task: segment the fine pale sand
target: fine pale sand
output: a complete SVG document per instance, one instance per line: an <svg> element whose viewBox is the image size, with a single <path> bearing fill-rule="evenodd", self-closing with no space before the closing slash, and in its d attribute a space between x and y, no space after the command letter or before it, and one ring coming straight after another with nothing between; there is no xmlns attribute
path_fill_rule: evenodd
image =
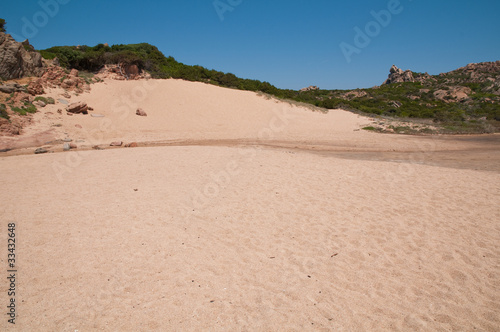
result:
<svg viewBox="0 0 500 332"><path fill-rule="evenodd" d="M53 139L82 140L77 151L39 155L0 156L0 178L1 262L3 271L7 270L7 223L16 222L17 254L16 328L21 331L110 331L189 330L237 331L304 330L499 331L500 323L500 180L498 137L411 137L358 131L372 120L339 110L326 114L264 98L252 93L175 80L126 82L110 81L92 86L92 92L70 98L88 102L101 117L57 115L58 103L36 115L36 123L26 131L21 148L41 131ZM92 145L106 145L115 140L139 143L139 148L91 150ZM8 284L5 271L0 284L0 303L6 314ZM3 313L0 330L12 329ZM136 117L135 108L142 107L149 116ZM15 139L2 138L2 144L17 146ZM62 148L48 144L53 151Z"/></svg>

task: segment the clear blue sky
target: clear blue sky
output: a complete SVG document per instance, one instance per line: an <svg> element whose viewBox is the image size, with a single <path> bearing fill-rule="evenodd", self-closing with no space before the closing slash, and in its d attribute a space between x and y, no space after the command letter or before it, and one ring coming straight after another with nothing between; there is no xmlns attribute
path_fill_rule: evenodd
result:
<svg viewBox="0 0 500 332"><path fill-rule="evenodd" d="M147 42L156 46L166 55L186 64L195 65L232 73L240 77L267 81L280 88L299 89L313 84L325 89L344 89L369 87L382 84L392 64L404 69L435 74L452 70L470 63L500 60L500 0L473 0L360 0L356 1L308 0L218 0L219 14L212 0L138 1L120 0L76 0L6 1L0 2L0 17L6 19L8 32L20 40L27 36L37 49L63 45L95 45L99 43L120 44ZM360 37L355 44L356 26L365 33L368 24L370 43ZM348 56L349 63L340 46L342 42L358 50ZM383 10L392 12L391 17L382 16L378 24L370 12L379 13Z"/></svg>

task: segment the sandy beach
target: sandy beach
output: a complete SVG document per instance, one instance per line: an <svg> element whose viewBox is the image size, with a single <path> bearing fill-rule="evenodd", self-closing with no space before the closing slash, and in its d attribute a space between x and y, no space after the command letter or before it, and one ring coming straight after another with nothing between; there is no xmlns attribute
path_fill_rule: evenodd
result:
<svg viewBox="0 0 500 332"><path fill-rule="evenodd" d="M371 133L360 129L378 120L340 110L320 111L271 99L254 93L171 79L167 80L110 81L93 85L91 92L72 96L67 102L86 101L94 110L87 115L66 115L60 89L47 91L57 102L34 115L34 122L20 138L0 137L0 149L13 148L0 155L2 270L7 266L7 224L16 223L17 255L16 329L20 331L177 331L297 331L308 330L333 331L499 331L500 319L500 136L410 136ZM8 283L0 283L0 302L6 314ZM79 149L62 153L62 139L70 137ZM109 148L112 141L137 142L137 148ZM34 147L42 145L54 153L33 155ZM13 329L3 314L0 330ZM135 115L137 107L147 112L147 118Z"/></svg>

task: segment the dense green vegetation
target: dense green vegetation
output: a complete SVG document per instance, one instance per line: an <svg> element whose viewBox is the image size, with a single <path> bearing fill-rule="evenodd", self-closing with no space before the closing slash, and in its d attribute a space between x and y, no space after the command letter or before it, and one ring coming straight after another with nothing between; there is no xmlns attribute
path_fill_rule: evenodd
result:
<svg viewBox="0 0 500 332"><path fill-rule="evenodd" d="M140 70L145 70L151 74L153 78L174 78L211 83L216 85L244 90L259 91L275 95L280 91L268 82L261 82L257 80L243 79L237 77L233 74L220 72L215 70L210 70L200 66L189 66L176 61L173 57L165 57L156 47L145 43L141 44L119 45L107 46L100 44L94 47L83 46L75 47L64 46L54 47L41 51L42 56L46 59L51 59L58 58L61 66L68 68L74 68L79 70L96 71L106 64L115 64L120 63L137 65Z"/></svg>
<svg viewBox="0 0 500 332"><path fill-rule="evenodd" d="M0 18L0 32L6 32L5 27L6 23L5 19Z"/></svg>
<svg viewBox="0 0 500 332"><path fill-rule="evenodd" d="M138 65L139 69L149 72L153 78L176 78L191 81L198 81L225 87L253 91L260 91L279 98L303 102L327 109L340 108L371 114L403 118L418 118L431 119L435 122L445 124L451 127L469 125L476 128L478 121L487 121L489 126L496 127L500 131L500 97L495 94L484 92L493 82L470 82L465 74L458 72L452 72L445 75L433 76L431 80L424 83L419 82L390 84L368 89L348 90L315 90L302 92L277 88L269 83L256 80L238 78L233 74L207 69L201 66L191 66L180 63L172 57L166 57L154 46L144 43L140 44L106 46L102 44L93 47L85 46L67 46L53 47L40 52L45 59L58 58L62 67L94 72L98 70L104 65L121 63ZM439 89L447 90L449 85L456 85L455 82L462 82L461 86L469 87L473 93L468 103L450 99L442 100L435 97L434 93ZM424 77L423 73L414 73L415 78Z"/></svg>

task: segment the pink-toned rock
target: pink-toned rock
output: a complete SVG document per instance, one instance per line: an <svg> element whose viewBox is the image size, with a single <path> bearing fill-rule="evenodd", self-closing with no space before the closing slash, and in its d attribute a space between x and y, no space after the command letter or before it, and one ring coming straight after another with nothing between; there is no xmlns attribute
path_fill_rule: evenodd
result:
<svg viewBox="0 0 500 332"><path fill-rule="evenodd" d="M43 64L41 55L37 52L34 52L33 46L29 44L28 40L22 43L16 41L11 35L0 32L0 75L4 80L8 80L20 78L27 76L40 76L43 71Z"/></svg>
<svg viewBox="0 0 500 332"><path fill-rule="evenodd" d="M70 73L70 76L78 77L79 71L75 69L72 69Z"/></svg>
<svg viewBox="0 0 500 332"><path fill-rule="evenodd" d="M75 127L81 129L82 129L82 126L78 124L75 124Z"/></svg>
<svg viewBox="0 0 500 332"><path fill-rule="evenodd" d="M86 103L82 102L77 102L69 105L66 109L67 112L71 113L80 114L78 113L88 114L88 106Z"/></svg>
<svg viewBox="0 0 500 332"><path fill-rule="evenodd" d="M74 143L69 143L70 150L71 149L77 149L77 145Z"/></svg>
<svg viewBox="0 0 500 332"><path fill-rule="evenodd" d="M116 141L118 142L113 142L109 145L112 146L122 146L123 144L123 142L121 141Z"/></svg>
<svg viewBox="0 0 500 332"><path fill-rule="evenodd" d="M136 115L143 116L147 116L147 114L143 109L139 108L138 108L136 112Z"/></svg>
<svg viewBox="0 0 500 332"><path fill-rule="evenodd" d="M61 83L61 87L65 89L69 89L76 86L77 85L77 81L73 79L69 78L68 78Z"/></svg>
<svg viewBox="0 0 500 332"><path fill-rule="evenodd" d="M32 95L40 95L45 93L42 84L42 79L38 79L35 81L30 82L27 88L28 93L29 93Z"/></svg>
<svg viewBox="0 0 500 332"><path fill-rule="evenodd" d="M23 102L29 102L31 99L29 94L22 92L16 92L11 100L15 106L16 105L20 104Z"/></svg>
<svg viewBox="0 0 500 332"><path fill-rule="evenodd" d="M133 143L126 144L125 147L136 147L139 145L135 142L131 142Z"/></svg>
<svg viewBox="0 0 500 332"><path fill-rule="evenodd" d="M32 104L38 108L40 108L38 107L42 108L46 106L45 102L44 102L40 100L37 100L32 103Z"/></svg>
<svg viewBox="0 0 500 332"><path fill-rule="evenodd" d="M305 92L310 91L319 90L319 87L315 86L311 86L304 88L300 89L300 92Z"/></svg>
<svg viewBox="0 0 500 332"><path fill-rule="evenodd" d="M0 118L0 132L2 135L11 136L20 135L22 127L22 125L16 121L10 121L6 119L2 118Z"/></svg>

